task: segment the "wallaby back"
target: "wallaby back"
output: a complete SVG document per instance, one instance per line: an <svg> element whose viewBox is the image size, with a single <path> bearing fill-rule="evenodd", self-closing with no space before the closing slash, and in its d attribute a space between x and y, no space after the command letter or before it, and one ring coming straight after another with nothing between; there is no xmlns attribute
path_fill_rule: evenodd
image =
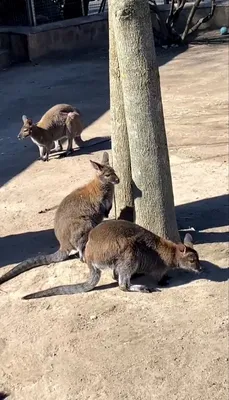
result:
<svg viewBox="0 0 229 400"><path fill-rule="evenodd" d="M141 273L151 275L156 282L160 282L167 272L171 269L180 267L197 272L200 272L200 267L198 255L196 251L181 243L177 244L164 239L145 229L131 222L122 220L111 220L102 222L90 231L88 240L85 251L85 260L88 265L90 271L90 275L88 281L81 284L62 286L25 296L25 299L29 299L43 297L58 295L71 294L89 291L93 289L99 281L103 269L110 268L117 275L120 289L126 291L150 292L151 290L147 286L141 285L132 285L130 282L131 277L136 273Z"/></svg>
<svg viewBox="0 0 229 400"><path fill-rule="evenodd" d="M109 164L109 157L106 151L103 155L103 159L101 164L91 160L92 165L96 170L96 177L89 183L82 187L75 190L66 197L61 203L58 208L55 216L54 227L55 233L60 245L59 250L53 254L40 256L29 259L19 264L7 273L0 277L0 284L9 280L22 273L38 266L62 261L68 258L69 254L72 250L78 251L82 261L83 259L83 254L90 230L102 221L104 217L108 217L111 208L114 189L113 186L120 182L113 169Z"/></svg>

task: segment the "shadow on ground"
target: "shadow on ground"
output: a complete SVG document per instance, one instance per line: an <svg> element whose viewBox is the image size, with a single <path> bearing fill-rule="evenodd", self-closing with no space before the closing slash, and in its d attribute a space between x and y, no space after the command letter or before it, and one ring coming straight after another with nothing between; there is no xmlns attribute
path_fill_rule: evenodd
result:
<svg viewBox="0 0 229 400"><path fill-rule="evenodd" d="M191 232L195 243L204 243L227 242L229 241L229 232L201 232L201 231L213 228L223 227L228 225L229 217L229 198L227 194L222 195L214 197L196 201L191 203L180 205L176 207L176 212L179 230L180 229L190 230L188 229L193 228L196 230Z"/></svg>
<svg viewBox="0 0 229 400"><path fill-rule="evenodd" d="M228 223L228 196L225 195L202 200L178 206L176 210L178 220L179 228L188 230L190 227L195 226L196 231L191 231L195 243L203 243L228 242L229 232L197 232L202 230L226 226ZM0 238L0 252L1 256L0 261L0 267L18 263L30 257L37 255L41 252L42 254L51 253L57 249L58 245L53 229L35 232L28 232L15 235L11 235ZM180 233L184 236L182 232Z"/></svg>
<svg viewBox="0 0 229 400"><path fill-rule="evenodd" d="M17 137L22 125L21 116L25 114L36 122L53 105L59 103L68 103L76 106L82 113L84 124L86 128L108 111L110 106L109 95L109 88L108 51L106 47L93 52L83 53L78 52L69 59L63 58L43 62L38 65L28 65L16 66L1 73L2 82L0 89L0 94L4 101L1 105L0 120L1 129L0 134L0 187L30 166L39 156L37 147L30 140L19 142ZM189 47L184 46L179 48L167 49L157 49L159 66L163 66ZM86 154L85 152L78 151L74 155ZM93 150L88 148L88 153Z"/></svg>
<svg viewBox="0 0 229 400"><path fill-rule="evenodd" d="M0 267L13 264L18 263L28 258L38 255L39 253L46 254L54 252L58 247L58 243L55 237L53 229L52 229L35 232L29 232L18 234L5 236L0 238Z"/></svg>

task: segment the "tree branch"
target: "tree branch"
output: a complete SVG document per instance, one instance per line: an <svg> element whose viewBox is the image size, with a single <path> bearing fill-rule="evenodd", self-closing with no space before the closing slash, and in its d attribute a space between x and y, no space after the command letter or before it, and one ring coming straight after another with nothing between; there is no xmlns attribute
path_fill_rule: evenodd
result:
<svg viewBox="0 0 229 400"><path fill-rule="evenodd" d="M211 9L208 15L199 19L193 26L193 27L189 29L187 33L184 31L182 35L182 41L184 40L187 35L189 35L197 30L201 24L208 22L213 16L215 11L216 5L216 4L215 0L211 0Z"/></svg>
<svg viewBox="0 0 229 400"><path fill-rule="evenodd" d="M197 8L198 8L199 5L201 0L195 0L195 1L192 7L187 20L185 28L182 35L182 40L184 40L188 33L190 28L191 23Z"/></svg>
<svg viewBox="0 0 229 400"><path fill-rule="evenodd" d="M185 5L187 0L181 0L178 4L178 5L175 11L174 10L173 19L173 25L174 23L178 18Z"/></svg>
<svg viewBox="0 0 229 400"><path fill-rule="evenodd" d="M152 10L156 15L157 20L160 28L161 29L161 33L165 40L169 39L168 38L168 31L166 25L166 24L157 5L155 0L149 0L149 3L150 7Z"/></svg>

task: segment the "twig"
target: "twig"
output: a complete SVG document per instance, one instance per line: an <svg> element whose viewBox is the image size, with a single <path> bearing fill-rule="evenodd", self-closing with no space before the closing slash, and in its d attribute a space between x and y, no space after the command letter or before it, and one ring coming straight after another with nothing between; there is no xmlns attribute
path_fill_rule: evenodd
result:
<svg viewBox="0 0 229 400"><path fill-rule="evenodd" d="M179 4L174 12L172 20L172 25L170 26L173 26L175 21L177 20L186 3L187 0L181 0L179 3Z"/></svg>
<svg viewBox="0 0 229 400"><path fill-rule="evenodd" d="M106 4L106 0L102 0L100 6L98 13L104 12L104 11Z"/></svg>

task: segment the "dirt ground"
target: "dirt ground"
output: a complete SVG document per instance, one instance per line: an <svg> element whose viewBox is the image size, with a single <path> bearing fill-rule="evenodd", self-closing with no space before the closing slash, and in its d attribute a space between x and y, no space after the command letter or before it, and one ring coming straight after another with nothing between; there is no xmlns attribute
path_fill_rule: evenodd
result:
<svg viewBox="0 0 229 400"><path fill-rule="evenodd" d="M197 280L191 275L183 274L174 277L169 287L153 294L122 293L112 281L110 272L104 273L97 289L87 294L65 296L29 301L20 300L23 295L53 286L84 281L87 276L87 267L75 259L47 267L41 267L28 272L3 285L0 292L0 391L9 392L9 400L115 400L119 399L140 400L226 400L228 393L228 353L227 349L228 289L228 147L228 74L227 70L228 46L218 44L211 46L193 46L181 53L174 50L161 52L159 59L165 117L170 153L177 216L180 229L191 229L205 270ZM0 118L0 211L0 274L22 260L38 253L52 252L57 245L52 229L55 210L41 215L39 210L56 205L73 189L83 184L94 175L88 159L100 160L103 149L110 149L110 140L74 153L73 157L58 159L54 154L49 163L38 162L38 148L30 141L19 142L16 137L21 127L21 117L23 113L37 120L53 104L61 102L72 103L82 110L86 127L83 137L88 140L109 135L108 59L106 49L95 53L61 61L44 62L38 65L24 65L0 72L0 93L1 97Z"/></svg>

